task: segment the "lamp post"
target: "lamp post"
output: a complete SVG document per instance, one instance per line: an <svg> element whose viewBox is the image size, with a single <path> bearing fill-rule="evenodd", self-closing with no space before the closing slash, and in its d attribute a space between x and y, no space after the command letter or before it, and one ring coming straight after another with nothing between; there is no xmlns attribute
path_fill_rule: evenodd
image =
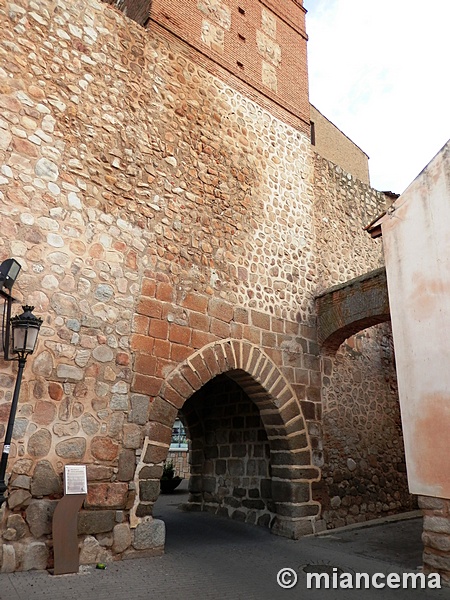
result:
<svg viewBox="0 0 450 600"><path fill-rule="evenodd" d="M24 305L22 314L11 318L11 304L16 300L11 296L10 292L20 270L20 265L13 259L9 259L0 265L0 296L5 299L6 317L4 312L2 326L2 332L4 359L8 361L14 360L18 361L18 369L4 443L0 463L0 506L5 502L5 492L7 487L5 482L6 468L10 450L12 435L22 379L23 371L28 355L33 353L36 345L39 330L42 324L42 319L36 317L32 312L35 307ZM15 356L10 356L10 338L12 332L12 351ZM9 293L5 292L3 288L9 289Z"/></svg>

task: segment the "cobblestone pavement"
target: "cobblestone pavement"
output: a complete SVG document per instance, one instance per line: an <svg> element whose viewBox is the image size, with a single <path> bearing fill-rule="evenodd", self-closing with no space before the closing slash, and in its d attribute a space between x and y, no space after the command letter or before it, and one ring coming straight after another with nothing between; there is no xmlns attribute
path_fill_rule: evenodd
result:
<svg viewBox="0 0 450 600"><path fill-rule="evenodd" d="M200 599L225 600L251 599L266 600L279 599L293 600L297 598L326 600L356 598L366 600L440 599L450 600L450 589L432 590L369 589L365 590L307 589L304 565L326 565L339 568L346 572L390 573L414 570L421 563L420 519L386 524L374 527L337 532L330 535L305 538L296 542L271 535L267 530L202 513L184 513L175 508L185 496L182 492L176 495L163 497L157 504L155 515L165 519L167 527L166 553L163 557L132 560L109 564L104 572L91 567L83 568L81 574L54 577L45 572L18 573L0 576L0 600L78 600L85 597L100 600ZM281 589L276 582L277 572L284 567L290 567L298 573L298 584L292 589Z"/></svg>

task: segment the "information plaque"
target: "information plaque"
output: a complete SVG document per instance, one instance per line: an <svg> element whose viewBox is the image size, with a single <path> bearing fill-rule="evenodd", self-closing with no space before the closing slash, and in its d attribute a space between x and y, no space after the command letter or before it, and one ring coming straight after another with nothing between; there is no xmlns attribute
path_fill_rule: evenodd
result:
<svg viewBox="0 0 450 600"><path fill-rule="evenodd" d="M65 468L64 480L65 486L65 495L83 494L87 494L87 474L85 465L66 465Z"/></svg>

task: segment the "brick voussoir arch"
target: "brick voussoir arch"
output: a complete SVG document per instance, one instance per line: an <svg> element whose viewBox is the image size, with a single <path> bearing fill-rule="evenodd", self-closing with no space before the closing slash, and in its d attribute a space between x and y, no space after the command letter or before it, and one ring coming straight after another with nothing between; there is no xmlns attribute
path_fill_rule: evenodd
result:
<svg viewBox="0 0 450 600"><path fill-rule="evenodd" d="M318 325L318 341L325 353L333 354L347 338L367 328L390 320L390 311L385 268L382 267L342 284L337 285L325 291L316 298Z"/></svg>
<svg viewBox="0 0 450 600"><path fill-rule="evenodd" d="M155 398L150 407L149 421L172 428L177 412L192 395L216 376L225 373L238 384L258 407L268 438L274 463L278 469L277 474L272 481L273 500L278 510L272 529L275 533L295 538L314 531L314 521L320 511L320 506L312 500L311 483L320 477L318 470L312 466L310 443L300 405L291 386L275 363L261 348L244 340L228 339L212 342L191 355L168 376L161 389L159 396ZM140 472L152 472L167 455L169 445L166 440L146 440ZM145 502L138 492L135 506L137 516L151 515L151 506L156 499L147 497ZM137 490L144 489L143 478L138 475Z"/></svg>

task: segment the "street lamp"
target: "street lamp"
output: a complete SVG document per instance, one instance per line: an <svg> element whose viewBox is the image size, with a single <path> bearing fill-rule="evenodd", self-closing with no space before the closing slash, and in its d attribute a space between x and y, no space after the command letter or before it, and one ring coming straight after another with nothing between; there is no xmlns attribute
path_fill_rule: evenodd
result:
<svg viewBox="0 0 450 600"><path fill-rule="evenodd" d="M5 500L5 492L7 487L5 482L6 468L9 455L13 429L22 379L23 371L28 355L33 353L36 345L39 330L42 324L42 320L31 313L34 307L26 305L22 307L24 312L19 316L11 317L11 304L17 300L12 297L10 293L21 267L15 259L9 259L0 264L0 296L5 299L6 315L4 310L2 326L2 334L4 359L8 361L18 361L18 369L14 391L0 463L0 507ZM17 356L10 356L10 350ZM10 292L5 292L4 287ZM12 333L12 345L10 342Z"/></svg>

